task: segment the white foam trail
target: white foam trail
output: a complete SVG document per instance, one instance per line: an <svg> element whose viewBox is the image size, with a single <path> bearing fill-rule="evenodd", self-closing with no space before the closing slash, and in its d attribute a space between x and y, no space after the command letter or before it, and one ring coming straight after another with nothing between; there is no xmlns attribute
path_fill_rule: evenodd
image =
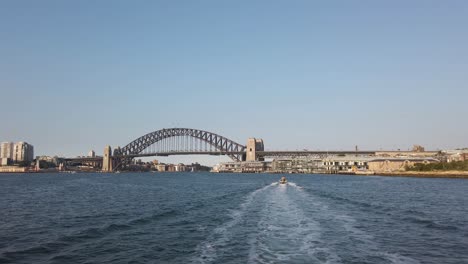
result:
<svg viewBox="0 0 468 264"><path fill-rule="evenodd" d="M247 206L251 204L255 196L259 193L264 191L269 188L273 186L278 185L278 182L273 182L271 184L258 189L250 193L246 196L245 200L240 206L241 209L245 209Z"/></svg>
<svg viewBox="0 0 468 264"><path fill-rule="evenodd" d="M303 190L303 187L300 186L293 182L288 182L287 185L294 187L301 191Z"/></svg>
<svg viewBox="0 0 468 264"><path fill-rule="evenodd" d="M217 257L217 252L218 248L225 246L227 242L231 239L230 229L239 223L257 194L264 191L269 188L278 184L279 183L275 182L273 184L267 185L252 192L248 194L245 198L244 202L239 206L239 210L232 210L230 214L231 220L224 223L220 226L214 229L212 233L206 241L199 245L200 257L195 260L195 263L210 263L215 261Z"/></svg>
<svg viewBox="0 0 468 264"><path fill-rule="evenodd" d="M293 183L288 183L288 186L296 187L288 192L284 185L280 185L281 188L272 189L265 201L266 205L260 213L261 219L258 224L258 233L253 237L249 241L250 248L249 253L249 263L273 263L277 262L304 263L308 263L312 262L317 263L323 262L316 256L326 256L326 263L339 263L340 259L336 254L332 253L321 240L321 234L322 230L319 223L310 218L305 215L303 209L297 205L296 201L290 199L290 196L294 196L297 192L294 190L299 190L297 185Z"/></svg>

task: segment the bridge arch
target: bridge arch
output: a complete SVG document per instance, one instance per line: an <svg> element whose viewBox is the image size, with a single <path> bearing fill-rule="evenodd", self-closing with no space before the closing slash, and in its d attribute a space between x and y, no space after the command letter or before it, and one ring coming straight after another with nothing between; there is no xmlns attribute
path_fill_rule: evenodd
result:
<svg viewBox="0 0 468 264"><path fill-rule="evenodd" d="M131 157L139 154L152 145L167 138L186 136L205 142L213 147L218 151L227 155L234 161L242 161L242 155L238 152L245 152L246 147L229 139L214 133L197 129L183 128L166 128L149 133L138 138L128 144L119 150L118 154L124 157L126 156Z"/></svg>

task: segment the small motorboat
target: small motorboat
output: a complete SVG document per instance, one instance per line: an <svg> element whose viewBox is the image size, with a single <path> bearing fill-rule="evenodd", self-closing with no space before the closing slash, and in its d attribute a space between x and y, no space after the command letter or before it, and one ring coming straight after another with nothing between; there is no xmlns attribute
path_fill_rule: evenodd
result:
<svg viewBox="0 0 468 264"><path fill-rule="evenodd" d="M287 182L286 177L283 176L283 178L282 176L279 182L279 184L286 184Z"/></svg>

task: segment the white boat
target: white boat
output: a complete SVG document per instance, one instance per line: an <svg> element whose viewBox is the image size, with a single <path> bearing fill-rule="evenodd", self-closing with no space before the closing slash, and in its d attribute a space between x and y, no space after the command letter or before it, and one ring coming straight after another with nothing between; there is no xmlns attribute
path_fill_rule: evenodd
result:
<svg viewBox="0 0 468 264"><path fill-rule="evenodd" d="M279 182L279 184L287 184L286 176L285 178L284 176L282 177L281 178Z"/></svg>

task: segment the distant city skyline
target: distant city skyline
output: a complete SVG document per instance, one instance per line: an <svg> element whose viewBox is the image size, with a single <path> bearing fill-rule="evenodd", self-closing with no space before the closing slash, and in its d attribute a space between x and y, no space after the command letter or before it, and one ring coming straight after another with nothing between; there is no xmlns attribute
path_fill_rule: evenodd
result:
<svg viewBox="0 0 468 264"><path fill-rule="evenodd" d="M386 2L364 1L298 1L172 2L152 1L130 2L120 1L78 2L36 1L3 1L0 5L0 33L2 37L0 48L0 94L3 117L0 133L0 141L25 141L34 145L35 155L79 156L93 150L101 156L105 145L122 146L147 133L164 128L183 127L202 129L222 135L244 145L249 137L263 138L266 149L350 150L357 145L362 150L395 149L407 150L417 143L430 150L468 147L467 101L468 95L468 1L449 1L392 1ZM171 157L166 159L154 157L168 162L193 161L212 164L223 157Z"/></svg>

